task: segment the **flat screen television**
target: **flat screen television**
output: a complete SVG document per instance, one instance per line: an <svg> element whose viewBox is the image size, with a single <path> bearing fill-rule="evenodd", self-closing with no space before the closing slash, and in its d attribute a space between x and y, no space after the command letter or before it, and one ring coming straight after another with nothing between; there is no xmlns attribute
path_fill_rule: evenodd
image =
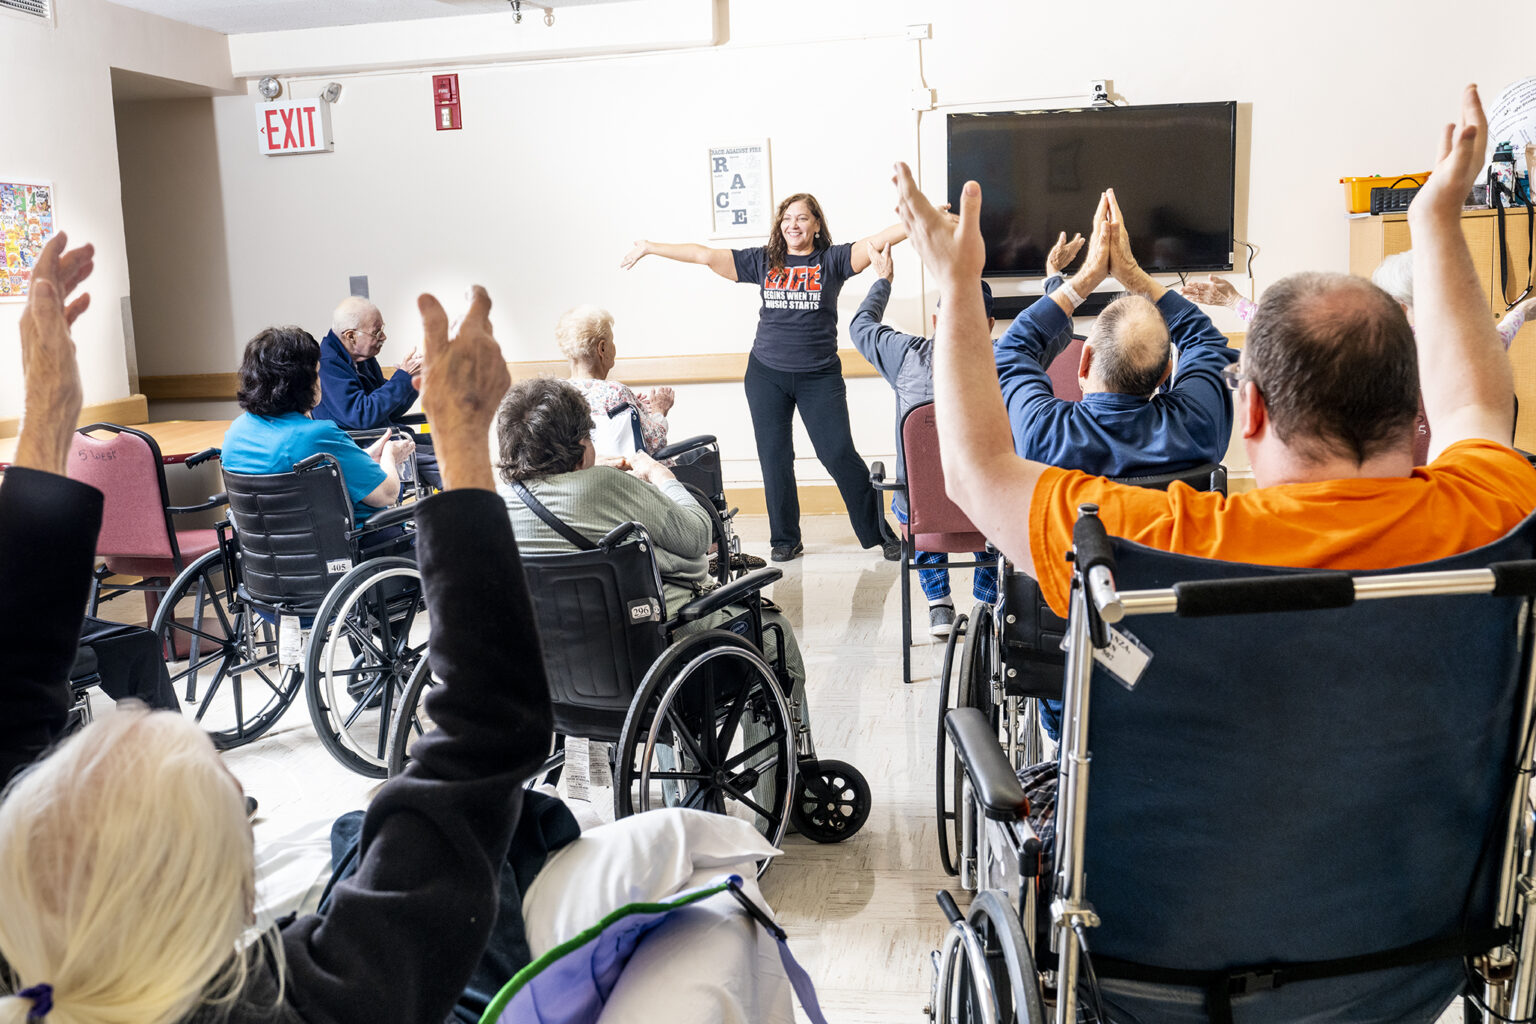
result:
<svg viewBox="0 0 1536 1024"><path fill-rule="evenodd" d="M966 180L978 180L983 192L981 227L988 248L984 276L1044 277L1046 253L1062 231L1090 236L1092 212L1102 190L1114 187L1139 265L1153 274L1232 270L1233 262L1236 101L1211 103L1104 107L1059 110L949 114L947 118L949 202L958 211L960 189Z"/></svg>

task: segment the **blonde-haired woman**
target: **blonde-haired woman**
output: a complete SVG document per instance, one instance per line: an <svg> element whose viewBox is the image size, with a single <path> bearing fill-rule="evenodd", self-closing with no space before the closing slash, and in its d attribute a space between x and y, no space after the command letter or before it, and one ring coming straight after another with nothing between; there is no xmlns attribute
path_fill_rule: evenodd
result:
<svg viewBox="0 0 1536 1024"><path fill-rule="evenodd" d="M866 548L880 545L887 560L900 558L900 544L885 521L865 463L855 448L838 352L837 301L843 282L870 266L870 249L883 250L907 237L900 223L854 243L834 244L821 207L813 195L800 192L781 201L767 245L737 250L639 240L620 263L627 270L647 255L703 265L727 280L759 286L761 299L759 322L743 380L762 471L770 529L771 558L777 562L797 558L803 551L791 424L797 408L820 461L837 484L859 544Z"/></svg>
<svg viewBox="0 0 1536 1024"><path fill-rule="evenodd" d="M612 316L608 311L592 305L582 305L566 311L557 321L555 336L559 348L570 364L569 379L586 400L595 418L606 419L622 407L632 406L639 412L644 446L646 452L654 452L666 446L668 430L667 414L674 404L675 396L672 387L661 387L638 394L622 383L606 379L616 361Z"/></svg>
<svg viewBox="0 0 1536 1024"><path fill-rule="evenodd" d="M411 766L377 793L365 817L357 874L335 886L326 915L298 918L244 946L254 895L252 840L240 787L204 735L180 715L136 710L98 720L28 767L61 733L70 703L69 678L102 511L102 494L63 475L82 394L69 327L88 299L63 302L90 271L90 247L65 253L62 233L43 250L21 324L26 416L15 459L0 488L0 640L8 654L0 683L0 779L12 779L0 804L0 1024L210 1024L214 1023L424 1024L446 1020L481 957L498 911L497 879L522 809L521 780L540 762L551 740L550 708L530 603L503 503L496 495L485 438L509 375L488 323L489 300L480 288L455 340L447 341L447 315L430 295L420 299L426 334L426 401L448 490L420 504L418 559L433 617L430 658L444 685L433 690L435 729L414 746Z"/></svg>

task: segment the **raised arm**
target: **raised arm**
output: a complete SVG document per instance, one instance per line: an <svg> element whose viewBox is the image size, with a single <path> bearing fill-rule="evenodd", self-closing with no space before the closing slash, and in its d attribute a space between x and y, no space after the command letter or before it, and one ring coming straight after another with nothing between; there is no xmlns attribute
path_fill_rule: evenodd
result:
<svg viewBox="0 0 1536 1024"><path fill-rule="evenodd" d="M71 438L82 405L81 389L70 325L90 302L84 294L66 306L71 292L92 271L91 246L65 252L66 236L60 232L46 244L33 271L27 304L20 321L25 404L17 454L0 487L0 644L7 653L5 669L0 675L0 787L17 770L40 756L63 731L71 701L67 676L77 647L104 501L100 491L63 476Z"/></svg>
<svg viewBox="0 0 1536 1024"><path fill-rule="evenodd" d="M443 682L426 699L434 728L416 742L407 771L385 783L366 811L357 874L336 886L327 915L306 917L283 930L291 1002L301 1017L344 1024L445 1020L483 952L497 913L497 879L522 808L522 780L543 758L552 736L550 703L533 608L503 502L495 493L486 439L497 402L509 383L504 357L491 334L486 293L479 287L456 338L448 339L447 316L433 297L418 299L427 332L424 398L447 491L420 503L418 557L430 620L431 671ZM359 977L389 978L390 984L358 986Z"/></svg>
<svg viewBox="0 0 1536 1024"><path fill-rule="evenodd" d="M654 255L680 262L704 265L721 277L733 282L738 280L733 253L730 249L715 248L693 243L659 243L646 240L637 240L631 250L625 255L620 264L621 269L630 269L645 256Z"/></svg>
<svg viewBox="0 0 1536 1024"><path fill-rule="evenodd" d="M980 273L986 257L979 227L981 189L975 181L964 183L958 223L950 221L921 194L905 163L897 163L895 179L898 195L897 211L927 269L935 276L942 297L935 346L935 409L948 493L980 530L1025 572L1034 573L1028 530L1033 492L1045 466L1016 457L1002 397L992 367L988 328L980 290Z"/></svg>
<svg viewBox="0 0 1536 1024"><path fill-rule="evenodd" d="M878 276L849 324L850 336L861 355L874 366L884 379L894 386L906 353L914 344L927 344L923 339L902 333L882 321L890 297L894 271L888 248L876 249L871 247L865 252Z"/></svg>
<svg viewBox="0 0 1536 1024"><path fill-rule="evenodd" d="M907 238L907 229L901 222L888 227L877 233L858 240L853 246L850 255L851 268L854 274L860 273L871 264L869 247L879 250L885 250Z"/></svg>
<svg viewBox="0 0 1536 1024"><path fill-rule="evenodd" d="M1461 226L1461 205L1483 166L1487 125L1475 84L1463 91L1460 124L1445 126L1435 169L1409 208L1408 219L1413 240L1414 308L1421 386L1426 416L1433 429L1431 459L1456 441L1477 437L1509 445L1513 428L1513 380L1510 364L1489 314L1486 292L1481 288Z"/></svg>

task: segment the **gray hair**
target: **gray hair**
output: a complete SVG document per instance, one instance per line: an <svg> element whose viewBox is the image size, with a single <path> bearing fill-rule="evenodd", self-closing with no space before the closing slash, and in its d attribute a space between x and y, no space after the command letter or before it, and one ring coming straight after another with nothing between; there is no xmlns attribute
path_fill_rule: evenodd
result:
<svg viewBox="0 0 1536 1024"><path fill-rule="evenodd" d="M1170 359L1171 345L1167 327L1157 306L1142 296L1126 295L1109 304L1098 317L1090 330L1088 341L1094 348L1096 373L1109 391L1149 398L1161 381Z"/></svg>
<svg viewBox="0 0 1536 1024"><path fill-rule="evenodd" d="M379 315L378 307L366 297L358 296L348 296L334 308L332 320L332 330L339 336L346 331L360 329L366 320L370 319L372 315Z"/></svg>

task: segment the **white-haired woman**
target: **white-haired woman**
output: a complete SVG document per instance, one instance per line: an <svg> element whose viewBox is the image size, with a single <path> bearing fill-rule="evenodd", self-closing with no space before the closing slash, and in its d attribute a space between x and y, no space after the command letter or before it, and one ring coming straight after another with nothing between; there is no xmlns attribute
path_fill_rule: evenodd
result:
<svg viewBox="0 0 1536 1024"><path fill-rule="evenodd" d="M408 771L384 785L367 812L357 874L335 887L327 914L296 919L244 947L254 896L252 840L240 787L196 725L178 715L137 710L97 721L27 768L63 728L69 701L67 675L80 625L102 505L101 494L62 475L82 392L68 326L87 300L63 301L90 270L90 248L65 253L60 234L41 255L21 327L27 415L14 463L0 488L0 633L8 658L0 684L0 776L12 779L0 804L0 1010L2 1024L176 1024L180 1022L422 1024L445 1020L484 950L498 908L496 881L522 807L521 779L542 760L551 738L550 710L528 595L503 504L495 495L485 438L508 373L486 319L490 301L480 289L456 339L447 341L447 317L433 298L422 296L428 355L426 395L449 491L421 503L419 565L433 608L431 662L446 684L433 690L435 731L417 742Z"/></svg>
<svg viewBox="0 0 1536 1024"><path fill-rule="evenodd" d="M637 393L622 383L607 379L616 362L612 315L607 310L591 305L582 305L566 311L557 322L555 333L557 345L570 363L569 380L587 401L595 417L605 419L622 407L631 406L639 412L644 446L646 452L654 452L667 445L668 426L667 414L674 405L675 395L671 387L659 387L647 392Z"/></svg>

